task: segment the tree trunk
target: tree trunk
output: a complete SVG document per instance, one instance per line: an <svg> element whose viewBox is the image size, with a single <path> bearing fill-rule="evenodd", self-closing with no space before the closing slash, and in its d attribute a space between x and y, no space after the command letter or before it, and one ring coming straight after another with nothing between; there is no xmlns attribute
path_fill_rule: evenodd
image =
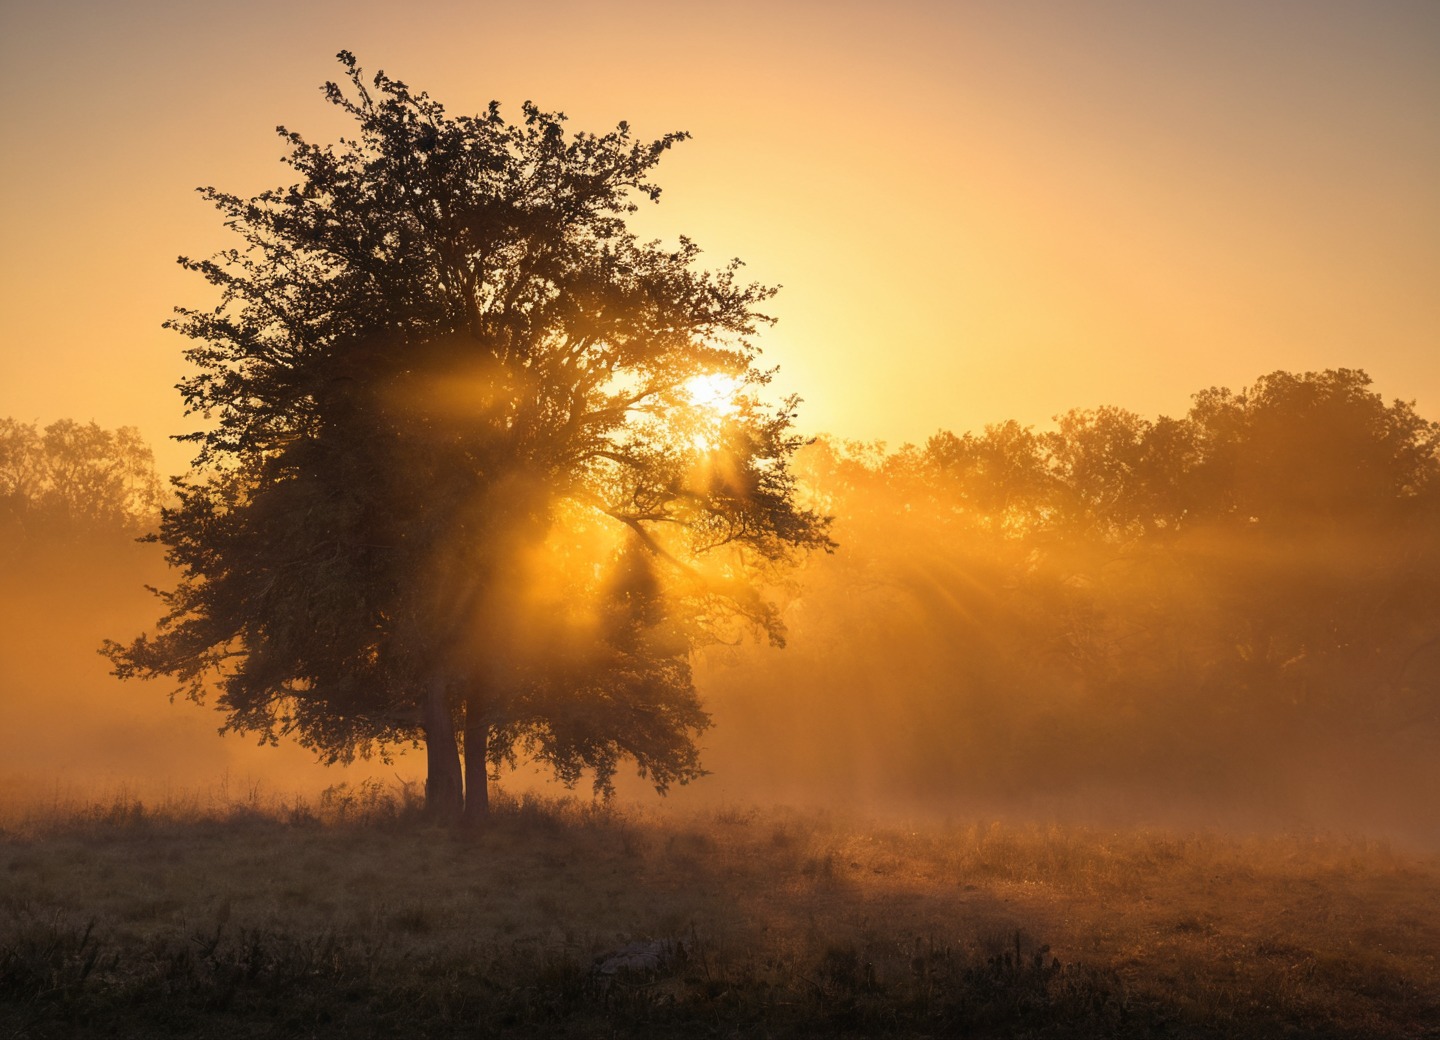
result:
<svg viewBox="0 0 1440 1040"><path fill-rule="evenodd" d="M467 708L464 735L464 768L465 790L464 820L468 825L482 823L489 815L488 780L488 753L489 723L485 719L482 712L472 706Z"/></svg>
<svg viewBox="0 0 1440 1040"><path fill-rule="evenodd" d="M425 810L428 816L445 821L460 819L464 805L461 768L454 724L447 698L447 684L443 674L431 677L424 696L424 724L426 744L427 770Z"/></svg>

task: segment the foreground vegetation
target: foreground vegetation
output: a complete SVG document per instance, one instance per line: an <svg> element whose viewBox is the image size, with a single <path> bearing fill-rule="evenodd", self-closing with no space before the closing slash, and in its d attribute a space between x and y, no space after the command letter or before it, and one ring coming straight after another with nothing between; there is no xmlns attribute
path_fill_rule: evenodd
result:
<svg viewBox="0 0 1440 1040"><path fill-rule="evenodd" d="M530 799L503 799L482 831L432 831L405 794L373 785L332 789L318 804L268 802L75 805L7 815L0 843L0 1037L147 1035L336 1037L526 1035L569 1036L1434 1036L1440 1017L1440 861L1357 840L1117 832L988 823L866 828L818 812L731 810L685 818Z"/></svg>

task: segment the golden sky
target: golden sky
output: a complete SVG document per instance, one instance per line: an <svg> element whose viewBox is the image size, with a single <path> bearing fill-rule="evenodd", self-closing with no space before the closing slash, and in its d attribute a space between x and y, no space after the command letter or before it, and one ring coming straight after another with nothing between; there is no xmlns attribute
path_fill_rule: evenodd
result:
<svg viewBox="0 0 1440 1040"><path fill-rule="evenodd" d="M174 470L186 452L161 440L188 427L172 385L185 374L179 336L158 329L173 305L211 303L208 287L173 264L178 253L203 256L228 243L195 185L249 193L286 181L276 123L325 140L341 129L316 88L339 71L332 55L341 48L467 113L496 98L514 115L525 98L570 114L574 127L601 131L626 118L645 136L685 128L695 135L660 165L663 202L640 215L645 235L696 237L715 265L738 254L757 280L784 284L765 343L780 389L803 394L802 429L894 443L1013 417L1039 426L1068 408L1113 403L1149 414L1183 412L1191 392L1210 385L1240 386L1273 369L1366 368L1383 394L1416 399L1422 415L1440 419L1440 4L1430 0L1054 0L1050 2L644 2L206 2L54 0L0 5L3 147L0 151L0 414L45 423L62 416L141 428Z"/></svg>

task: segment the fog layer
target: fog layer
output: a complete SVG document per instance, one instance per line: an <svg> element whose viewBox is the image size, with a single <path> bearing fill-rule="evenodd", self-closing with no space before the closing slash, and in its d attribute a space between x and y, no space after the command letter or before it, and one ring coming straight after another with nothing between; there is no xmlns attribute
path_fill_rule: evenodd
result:
<svg viewBox="0 0 1440 1040"><path fill-rule="evenodd" d="M1116 409L1072 412L1043 435L1010 423L897 450L820 441L807 452L806 479L822 508L836 516L837 554L814 560L798 581L788 612L791 645L781 653L744 647L710 654L700 678L718 722L711 736L712 789L897 811L1003 808L1097 819L1300 825L1440 835L1440 473L1435 425L1370 393L1363 372L1268 375L1245 392L1205 391L1185 418L1148 420Z"/></svg>
<svg viewBox="0 0 1440 1040"><path fill-rule="evenodd" d="M671 803L779 802L908 815L1012 812L1082 820L1360 829L1434 841L1440 823L1440 427L1372 394L1362 372L1268 375L1243 392L1203 391L1186 418L1150 420L1112 408L1070 413L1043 434L1011 423L895 450L820 439L801 458L806 495L834 521L835 553L815 556L781 592L789 645L782 649L747 641L705 650L694 664L714 725L705 735L708 776L671 794ZM0 728L9 738L0 777L14 791L83 790L98 784L191 785L261 778L269 789L317 788L354 777L419 778L417 758L322 771L295 747L257 748L246 737L217 737L220 716L196 705L169 705L159 684L118 684L95 651L103 638L153 622L154 602L142 585L165 582L159 550L112 528L58 536L31 526L5 553L0 618ZM621 798L651 798L640 783L623 787ZM540 782L524 771L505 778L512 785Z"/></svg>

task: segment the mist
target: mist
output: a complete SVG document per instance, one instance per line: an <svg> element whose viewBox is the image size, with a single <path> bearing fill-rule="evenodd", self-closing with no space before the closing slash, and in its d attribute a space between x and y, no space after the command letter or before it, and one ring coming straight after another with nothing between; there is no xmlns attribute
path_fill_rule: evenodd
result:
<svg viewBox="0 0 1440 1040"><path fill-rule="evenodd" d="M1435 706L1440 674L1440 557L1434 424L1371 393L1362 372L1273 374L1242 393L1202 391L1188 417L1149 420L1111 408L1071 413L1042 433L1010 423L896 449L817 438L796 464L809 504L833 518L834 553L817 553L772 592L782 609L786 647L735 634L692 655L696 683L713 723L702 739L705 777L669 792L671 808L780 803L891 818L993 816L1092 823L1363 831L1431 845L1440 835L1440 719ZM310 792L368 777L396 785L424 783L422 755L326 768L296 745L262 746L245 734L217 735L221 717L206 706L169 701L164 683L118 684L96 651L102 640L146 628L157 610L147 586L167 583L161 550L119 525L36 525L6 552L0 616L0 728L11 737L1 776L8 796L26 801L120 789L151 797L182 790ZM507 789L559 789L542 773L522 766L500 777ZM647 784L621 774L620 800L653 804Z"/></svg>
<svg viewBox="0 0 1440 1040"><path fill-rule="evenodd" d="M1006 423L962 436L941 432L920 448L815 442L801 460L809 489L835 518L838 553L809 561L786 612L791 644L782 653L743 647L708 654L702 679L716 715L714 787L744 798L790 798L887 814L990 812L1095 823L1359 830L1433 843L1440 834L1437 594L1436 428L1401 401L1385 405L1360 372L1268 375L1244 392L1203 391L1186 418L1149 420L1114 408L1071 412L1044 434Z"/></svg>
<svg viewBox="0 0 1440 1040"><path fill-rule="evenodd" d="M1098 581L1027 570L1027 559L999 562L980 545L935 536L927 520L897 511L876 528L855 517L834 527L845 553L813 562L788 612L789 643L782 651L754 644L706 651L696 675L716 721L704 758L715 774L672 797L678 802L776 802L853 812L869 818L946 819L998 818L1093 825L1369 833L1432 846L1440 836L1440 812L1432 793L1440 787L1434 720L1412 704L1397 705L1379 681L1348 699L1303 698L1284 688L1226 687L1185 673L1185 659L1224 649L1244 668L1252 665L1211 626L1223 615L1220 594L1179 561L1149 564L1142 578L1149 590L1164 590L1162 603L1144 602L1122 583L1137 579L1134 566L1099 552L1068 562L1087 566ZM1311 547L1313 568L1329 572L1327 550ZM1280 559L1249 559L1247 566L1280 568ZM1288 563L1309 574L1305 560Z"/></svg>
<svg viewBox="0 0 1440 1040"><path fill-rule="evenodd" d="M168 699L169 690L158 684L119 684L98 652L102 640L152 624L157 602L144 586L168 581L160 547L121 537L92 536L59 544L28 544L22 558L5 562L0 625L0 732L7 735L4 763L0 765L0 801L38 806L125 797L147 800L194 797L226 800L302 792L312 797L328 786L372 774L393 780L395 775L377 762L349 769L320 767L310 752L292 744L268 748L247 735L217 733L223 719L211 708Z"/></svg>

